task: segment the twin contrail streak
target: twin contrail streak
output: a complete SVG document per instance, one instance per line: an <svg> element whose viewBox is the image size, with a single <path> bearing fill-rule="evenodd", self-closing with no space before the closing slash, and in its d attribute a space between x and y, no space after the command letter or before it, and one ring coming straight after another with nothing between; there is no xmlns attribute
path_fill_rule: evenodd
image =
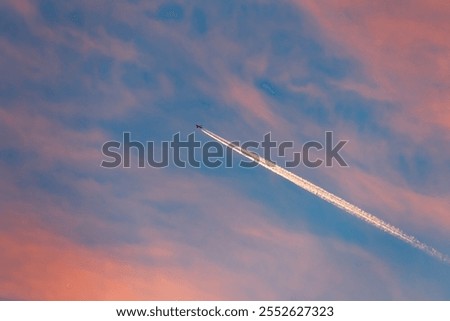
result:
<svg viewBox="0 0 450 321"><path fill-rule="evenodd" d="M310 182L265 159L254 153L252 153L241 147L219 136L204 128L200 128L203 133L227 147L235 151L245 157L256 162L260 165L311 193L332 204L350 214L372 225L385 232L390 234L420 250L446 263L450 264L450 258L427 244L421 242L414 237L405 233L397 227L389 224L375 216L369 213L333 194Z"/></svg>

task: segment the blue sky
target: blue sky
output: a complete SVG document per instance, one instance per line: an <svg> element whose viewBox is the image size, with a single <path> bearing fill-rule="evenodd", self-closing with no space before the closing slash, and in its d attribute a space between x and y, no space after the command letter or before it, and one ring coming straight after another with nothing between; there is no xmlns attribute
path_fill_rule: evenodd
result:
<svg viewBox="0 0 450 321"><path fill-rule="evenodd" d="M390 2L371 3L298 1L274 2L207 1L181 2L146 1L108 2L5 1L0 7L0 125L0 171L2 176L0 203L1 272L0 297L14 299L137 299L296 299L368 299L397 300L450 298L450 267L350 216L262 168L239 168L239 156L235 155L233 168L176 168L137 168L135 159L132 168L101 169L103 142L121 139L124 131L140 142L153 141L158 146L178 133L185 139L198 123L232 141L261 140L268 131L277 141L292 140L297 148L309 140L324 142L326 131L333 131L336 140L349 140L342 153L350 167L295 168L291 170L400 228L445 253L450 253L449 184L450 154L447 148L450 138L448 58L450 44L444 31L448 26L444 8L415 1L407 8ZM198 131L194 136L204 144L210 139Z"/></svg>

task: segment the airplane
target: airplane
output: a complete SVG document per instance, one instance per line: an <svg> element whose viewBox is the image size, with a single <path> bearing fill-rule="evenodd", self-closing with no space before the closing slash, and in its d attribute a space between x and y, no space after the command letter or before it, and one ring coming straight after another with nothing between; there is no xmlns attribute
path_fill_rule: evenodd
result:
<svg viewBox="0 0 450 321"><path fill-rule="evenodd" d="M202 125L200 125L196 124L196 128L198 128L202 129L203 128Z"/></svg>

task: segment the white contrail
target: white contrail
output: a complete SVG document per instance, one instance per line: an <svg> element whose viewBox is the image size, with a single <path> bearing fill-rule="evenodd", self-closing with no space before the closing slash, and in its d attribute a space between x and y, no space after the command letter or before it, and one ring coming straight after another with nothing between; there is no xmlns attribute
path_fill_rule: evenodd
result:
<svg viewBox="0 0 450 321"><path fill-rule="evenodd" d="M386 232L436 258L446 263L450 264L450 258L427 244L421 242L414 237L405 233L398 228L387 223L375 216L310 182L265 159L254 153L250 152L243 148L219 136L204 128L201 128L202 132L219 142L225 146L230 148L245 157L256 162L260 165L282 177L290 181L298 186L345 211L350 214L357 217L366 222Z"/></svg>

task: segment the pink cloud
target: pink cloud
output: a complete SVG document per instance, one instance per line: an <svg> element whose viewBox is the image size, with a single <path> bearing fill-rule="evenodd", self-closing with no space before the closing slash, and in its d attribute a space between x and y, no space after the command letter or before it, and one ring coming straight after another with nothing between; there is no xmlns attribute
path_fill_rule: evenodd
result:
<svg viewBox="0 0 450 321"><path fill-rule="evenodd" d="M24 108L18 107L15 109L4 109L0 110L0 122L5 132L3 147L18 148L28 153L32 152L37 154L38 158L34 160L33 166L43 166L47 167L58 162L69 163L75 166L86 166L83 168L94 168L101 163L101 159L100 148L102 143L106 141L106 138L102 131L97 129L82 132L66 128L61 124L56 121L52 121L48 118L30 111L26 111Z"/></svg>
<svg viewBox="0 0 450 321"><path fill-rule="evenodd" d="M322 32L322 36L332 43L331 48L356 58L361 61L372 84L368 85L342 83L344 87L353 89L367 97L379 97L400 103L401 108L392 112L386 119L392 127L400 131L417 135L426 136L433 131L433 126L440 126L449 134L450 112L448 108L450 81L448 77L450 70L448 59L450 48L447 32L450 27L450 21L446 18L450 13L450 7L442 5L440 1L425 2L413 1L406 6L401 3L386 1L371 3L348 1L333 1L325 3L314 1L293 1L302 9L312 15Z"/></svg>
<svg viewBox="0 0 450 321"><path fill-rule="evenodd" d="M147 268L134 262L127 262L103 253L102 251L82 246L38 227L22 225L12 232L0 234L2 259L1 270L3 276L7 276L7 281L0 284L0 293L5 297L21 299L42 300L100 300L187 299L198 299L202 297L220 298L220 291L203 292L195 283L201 275L192 275L188 277L180 268L161 267ZM148 251L143 248L138 250L138 254L142 256L151 256L159 258L165 249L154 248ZM210 274L203 276L210 281L213 289L215 283ZM214 267L204 262L204 268L214 271ZM224 275L221 271L215 272Z"/></svg>
<svg viewBox="0 0 450 321"><path fill-rule="evenodd" d="M2 232L0 236L0 272L9 281L0 284L0 294L5 297L35 299L274 299L286 296L287 292L308 298L351 296L354 290L359 293L371 285L355 266L355 262L365 264L378 283L387 286L386 291L397 298L407 296L398 286L392 273L379 259L357 246L333 239L322 238L303 231L292 231L270 217L269 209L240 195L227 180L208 179L199 174L184 174L152 170L117 170L112 180L106 183L96 177L74 177L60 173L59 181L75 189L81 195L76 207L65 200L67 196L52 195L33 186L18 186L20 175L28 169L49 169L58 164L70 165L86 174L107 175L98 168L101 159L100 146L107 138L103 131L90 129L82 131L69 128L51 118L53 111L62 117L78 112L55 105L46 105L46 113L34 112L32 108L20 106L0 110L0 121L4 136L3 145L32 153L36 158L15 174L1 168L3 181L0 185L3 197L9 200L2 203ZM206 84L207 92L222 99L244 117L247 123L255 126L259 123L288 131L294 129L278 113L273 104L253 84L253 76L264 72L267 66L265 57L246 61L242 78L232 75L225 65L211 63L210 77L220 76L218 81ZM401 202L408 199L414 206L420 201L432 206L430 197L424 199L362 173L355 173L355 182L347 193L374 206L362 191L368 191L399 212L408 210ZM98 30L99 40L70 29L64 31L71 35L83 54L93 51L108 54L120 60L140 59L133 46L109 37L102 29ZM146 19L140 22L154 33L170 37L200 63L217 61L216 54L226 55L239 53L239 46L228 44L216 47L210 38L206 43L217 50L200 50L196 44L166 27ZM118 73L113 73L113 87L99 85L99 90L111 94L111 106L101 106L91 111L90 117L116 117L150 94L140 92L136 94L120 87ZM129 245L117 236L117 244L83 244L77 234L86 225L98 231L131 233L143 242ZM122 214L127 223L121 225L89 203L96 201L116 214ZM44 27L38 34L56 43L68 43L61 33ZM158 74L165 95L173 94L174 88L169 79ZM325 99L322 92L311 85L294 89ZM441 201L436 205L439 213L434 224L445 223L443 208L448 205ZM168 213L157 210L160 204L179 205L182 210ZM320 127L305 123L301 129L310 133L320 133ZM33 68L34 63L21 56L17 61L24 61L27 68ZM129 10L142 10L125 6L122 14L127 17ZM385 193L400 193L400 200L394 199ZM10 57L15 56L14 48L6 48ZM346 182L340 176L338 182Z"/></svg>
<svg viewBox="0 0 450 321"><path fill-rule="evenodd" d="M341 272L348 268L337 261L332 270L326 262L332 257L350 255L358 261L370 262L372 271L385 282L391 283L392 275L383 265L357 248L333 242L317 242L316 238L306 234L289 233L269 225L258 223L258 227L240 227L242 236L252 245L243 246L230 239L233 247L227 246L224 250L234 252L226 255L230 258L229 267L208 258L203 250L165 239L161 236L145 245L119 245L112 248L90 247L75 243L67 238L44 228L36 221L21 222L16 219L21 213L16 213L7 224L8 230L0 234L0 271L7 281L0 283L1 297L21 299L45 300L160 300L269 299L283 297L282 291L293 293L303 293L302 297L319 298L330 292L330 286L341 287L348 282L348 274ZM332 297L339 297L340 293L333 293ZM147 230L141 230L146 234L154 233ZM273 260L275 254L279 259ZM280 268L285 272L280 274Z"/></svg>
<svg viewBox="0 0 450 321"><path fill-rule="evenodd" d="M447 105L450 100L450 66L448 59L450 48L447 33L450 27L450 21L446 18L450 13L450 7L442 5L440 1L425 2L413 1L406 6L402 3L383 1L374 3L353 1L333 1L325 3L314 1L292 1L303 11L309 14L319 29L317 37L325 41L327 50L357 59L367 80L360 83L349 79L334 81L335 85L342 89L354 91L367 98L390 102L393 107L388 110L376 113L379 122L386 124L397 133L404 134L408 142L397 148L407 156L420 144L424 144L435 134L444 142L450 140L450 110ZM351 141L345 148L351 164L364 164L364 171L354 166L347 168L336 168L322 172L331 178L336 190L360 205L386 214L385 218L401 226L411 226L417 229L438 231L445 236L450 229L450 220L447 212L450 206L447 195L430 195L414 191L391 165L389 152L393 146L384 140L362 135L348 123L335 124L341 136ZM428 157L448 157L447 152L432 144L427 144Z"/></svg>
<svg viewBox="0 0 450 321"><path fill-rule="evenodd" d="M244 198L230 186L200 176L173 175L156 171L142 175L142 170L132 169L123 173L126 179L110 184L100 183L88 178L73 179L65 182L79 191L80 203L90 202L94 198L123 214L128 223L111 221L104 214L98 215L94 207L75 206L32 186L16 189L16 172L1 176L5 179L0 186L2 195L9 200L2 202L0 245L0 272L9 281L0 283L0 295L5 298L63 300L90 300L197 299L271 299L297 297L316 299L326 297L337 298L351 294L341 290L355 277L349 271L355 268L350 262L358 262L369 265L372 274L384 284L389 284L388 292L399 297L405 295L396 283L392 274L382 261L357 246L333 239L322 238L304 231L288 230L268 217L267 209L256 202ZM92 231L116 235L114 244L103 242L85 244L78 232L86 233L87 226ZM193 214L160 212L148 203L149 199L154 206L160 202L193 206ZM131 181L130 196L117 198L117 191ZM139 242L128 243L119 236L129 232L138 237ZM361 289L370 285L362 280L356 288ZM330 286L337 290L330 292Z"/></svg>
<svg viewBox="0 0 450 321"><path fill-rule="evenodd" d="M263 96L262 93L257 90L254 85L249 84L236 78L230 78L228 80L223 93L225 98L231 105L237 104L238 107L238 111L244 112L244 116L248 123L253 123L253 118L257 118L273 128L281 127L285 122L272 110L274 109Z"/></svg>
<svg viewBox="0 0 450 321"><path fill-rule="evenodd" d="M12 0L4 0L6 1L4 2L8 4L8 6L12 7L19 13L27 19L29 19L34 16L36 15L36 8L34 4L30 1L28 0L16 0L18 1Z"/></svg>

